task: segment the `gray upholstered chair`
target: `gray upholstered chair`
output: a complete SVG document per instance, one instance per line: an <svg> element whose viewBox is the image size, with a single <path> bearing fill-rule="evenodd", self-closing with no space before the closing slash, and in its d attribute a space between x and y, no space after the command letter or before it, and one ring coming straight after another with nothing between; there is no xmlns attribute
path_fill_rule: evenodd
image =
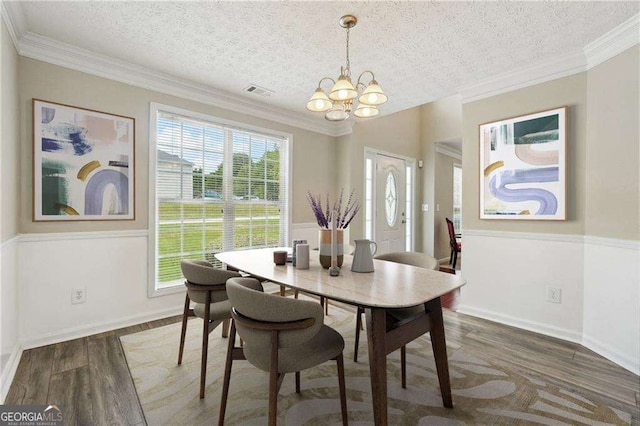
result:
<svg viewBox="0 0 640 426"><path fill-rule="evenodd" d="M208 336L218 325L223 324L222 331L222 337L228 336L229 322L231 315L231 305L228 299L225 286L227 279L240 276L237 272L227 271L214 268L210 262L195 260L182 260L181 265L182 271L186 280L185 285L187 289L184 307L178 361L179 366L182 362L188 319L191 315L204 319L203 330L201 367L200 398L205 398L205 388L208 346ZM194 308L190 309L190 303L194 301Z"/></svg>
<svg viewBox="0 0 640 426"><path fill-rule="evenodd" d="M409 265L432 270L439 270L439 265L437 260L433 257L424 253L414 252L393 252L376 256L375 259L382 260ZM424 310L423 305L413 307L389 310L388 313L396 320L400 321L414 316ZM357 311L355 340L354 355L354 362L357 362L358 351L360 331L362 327L362 314L364 314L364 309L358 306ZM401 363L402 387L406 389L406 346L401 346Z"/></svg>
<svg viewBox="0 0 640 426"><path fill-rule="evenodd" d="M343 357L344 341L340 334L333 329L323 324L324 316L322 307L316 302L292 299L264 293L261 284L253 278L232 278L227 283L227 290L232 306L232 320L229 339L219 418L219 425L223 424L224 420L233 360L245 359L258 368L269 373L269 425L275 425L277 417L277 396L285 373L295 373L296 385L296 392L300 393L300 371L310 368L330 360L336 360L337 364L341 406L343 424L348 424L347 413ZM235 346L236 330L245 345L241 348Z"/></svg>

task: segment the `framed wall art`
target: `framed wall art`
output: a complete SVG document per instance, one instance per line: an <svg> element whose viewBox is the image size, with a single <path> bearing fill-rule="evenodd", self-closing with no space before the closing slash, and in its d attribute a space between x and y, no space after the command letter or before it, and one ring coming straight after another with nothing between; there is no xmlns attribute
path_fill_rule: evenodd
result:
<svg viewBox="0 0 640 426"><path fill-rule="evenodd" d="M538 220L566 220L566 106L550 110L484 124L479 126L480 148L480 219Z"/></svg>
<svg viewBox="0 0 640 426"><path fill-rule="evenodd" d="M135 134L135 119L36 99L33 100L33 221L130 220L135 218L134 170Z"/></svg>

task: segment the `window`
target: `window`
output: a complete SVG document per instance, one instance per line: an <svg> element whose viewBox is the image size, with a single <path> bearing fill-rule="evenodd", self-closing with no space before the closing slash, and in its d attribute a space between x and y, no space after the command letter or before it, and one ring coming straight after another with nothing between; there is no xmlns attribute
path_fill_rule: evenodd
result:
<svg viewBox="0 0 640 426"><path fill-rule="evenodd" d="M374 239L373 233L374 215L373 207L374 179L374 163L375 157L371 156L371 154L367 154L365 165L365 238L372 240Z"/></svg>
<svg viewBox="0 0 640 426"><path fill-rule="evenodd" d="M453 170L453 217L452 219L456 232L461 232L462 228L462 211L461 213L462 205L462 170L460 165L455 164Z"/></svg>
<svg viewBox="0 0 640 426"><path fill-rule="evenodd" d="M391 227L395 225L397 214L398 205L397 186L396 179L393 173L390 170L387 175L385 189L385 206L386 220L387 224Z"/></svg>
<svg viewBox="0 0 640 426"><path fill-rule="evenodd" d="M151 207L154 226L153 249L153 293L183 284L180 261L184 259L205 259L217 266L223 266L213 257L216 253L235 249L283 246L288 239L288 205L289 137L247 128L221 120L157 105L152 111L156 144L150 155L154 167L150 167L155 190L155 203Z"/></svg>
<svg viewBox="0 0 640 426"><path fill-rule="evenodd" d="M406 169L406 216L405 239L405 251L413 251L413 162L407 162Z"/></svg>

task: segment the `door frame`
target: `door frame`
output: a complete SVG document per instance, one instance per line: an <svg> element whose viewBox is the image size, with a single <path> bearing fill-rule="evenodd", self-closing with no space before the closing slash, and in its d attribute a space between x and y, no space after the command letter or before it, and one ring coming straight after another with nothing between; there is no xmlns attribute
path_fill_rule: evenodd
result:
<svg viewBox="0 0 640 426"><path fill-rule="evenodd" d="M370 147L365 146L363 160L363 172L362 176L363 180L363 202L365 209L365 218L362 225L362 235L366 235L366 189L367 184L366 173L366 163L369 158L373 159L374 177L377 166L377 155L382 155L405 161L405 167L411 166L411 212L412 214L410 223L411 241L411 250L415 250L415 234L417 214L416 201L416 178L417 174L416 167L417 162L415 158L410 157ZM372 204L373 208L372 215L373 224L372 231L372 239L375 240L375 225L378 219L375 207L377 190L375 176L373 180L372 197ZM405 188L402 190L406 191L406 186L408 179L405 179Z"/></svg>

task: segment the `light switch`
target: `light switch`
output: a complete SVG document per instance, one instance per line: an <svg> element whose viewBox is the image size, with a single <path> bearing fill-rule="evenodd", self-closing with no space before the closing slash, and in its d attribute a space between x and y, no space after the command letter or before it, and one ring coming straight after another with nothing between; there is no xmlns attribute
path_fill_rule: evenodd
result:
<svg viewBox="0 0 640 426"><path fill-rule="evenodd" d="M436 211L439 212L440 211L439 204L436 204Z"/></svg>

